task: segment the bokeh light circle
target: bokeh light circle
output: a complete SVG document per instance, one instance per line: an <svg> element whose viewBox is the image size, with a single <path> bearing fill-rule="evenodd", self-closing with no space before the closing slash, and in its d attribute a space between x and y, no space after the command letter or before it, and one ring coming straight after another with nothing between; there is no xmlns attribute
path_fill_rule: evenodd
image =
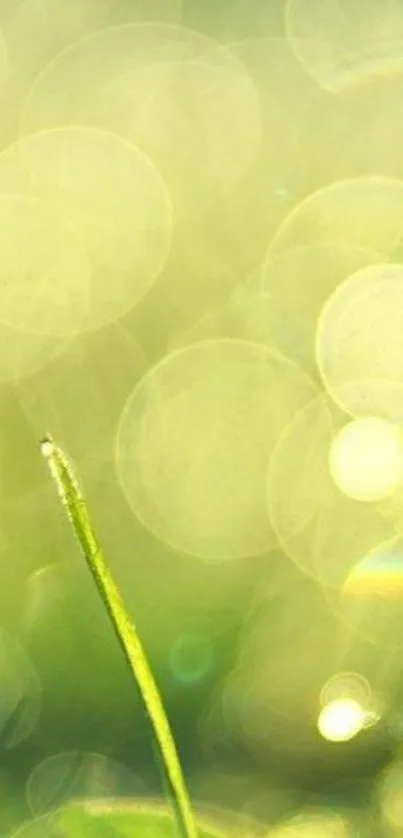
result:
<svg viewBox="0 0 403 838"><path fill-rule="evenodd" d="M399 601L402 595L403 587L403 562L402 543L400 535L394 535L393 537L377 545L364 556L360 560L351 570L344 582L344 590L346 594L360 597L362 601L370 601L373 596L379 600L383 598L388 602Z"/></svg>
<svg viewBox="0 0 403 838"><path fill-rule="evenodd" d="M0 193L6 193L2 199L10 201L9 192L32 196L41 201L49 215L53 215L63 232L76 240L85 257L87 273L83 278L61 253L59 258L67 276L54 279L53 295L46 294L48 304L43 306L49 321L48 328L55 332L58 326L63 335L63 319L79 317L80 306L72 296L72 292L85 294L85 282L89 285L85 315L78 324L81 329L98 328L124 315L140 301L161 271L170 249L172 232L172 208L165 183L151 162L135 146L114 134L91 128L71 127L42 132L12 145L0 155ZM43 228L49 239L48 248L59 244L56 234L50 236L44 222ZM36 331L40 331L41 318L37 317ZM33 235L35 239L36 229L32 221ZM36 261L40 263L41 249Z"/></svg>
<svg viewBox="0 0 403 838"><path fill-rule="evenodd" d="M137 144L155 163L166 179L176 212L186 217L200 211L220 196L248 166L258 146L260 134L260 112L256 90L245 68L230 51L206 36L183 27L152 23L117 26L96 32L60 54L38 77L26 99L21 128L22 136L43 129L69 124L91 125L114 132Z"/></svg>
<svg viewBox="0 0 403 838"><path fill-rule="evenodd" d="M320 703L323 707L333 701L343 698L351 699L362 705L367 704L371 698L372 692L370 684L367 678L356 672L339 672L328 679L322 688L320 695Z"/></svg>
<svg viewBox="0 0 403 838"><path fill-rule="evenodd" d="M172 546L207 560L221 560L248 556L267 550L275 541L267 516L264 487L267 464L279 434L298 408L310 401L317 393L313 383L296 365L273 350L248 341L223 339L191 345L168 356L145 376L126 403L117 433L116 460L119 478L126 497L134 512L147 529Z"/></svg>
<svg viewBox="0 0 403 838"><path fill-rule="evenodd" d="M4 147L21 135L19 128L23 103L38 73L64 50L79 40L106 27L142 21L176 23L180 22L182 10L182 0L122 0L118 4L112 0L70 0L69 4L61 0L17 0L2 0L0 12L1 29L0 34L0 148Z"/></svg>
<svg viewBox="0 0 403 838"><path fill-rule="evenodd" d="M354 832L350 824L337 812L323 807L316 810L312 810L306 809L300 813L283 820L283 822L274 826L269 833L270 838L353 838Z"/></svg>
<svg viewBox="0 0 403 838"><path fill-rule="evenodd" d="M326 682L321 691L320 698L321 707L317 721L317 726L322 737L331 742L347 742L354 738L362 731L377 724L381 717L382 706L380 698L372 692L371 686L365 677L354 672L345 672L334 675Z"/></svg>
<svg viewBox="0 0 403 838"><path fill-rule="evenodd" d="M355 699L349 698L340 698L332 701L321 710L318 719L318 729L322 737L332 742L346 742L352 739L365 728L367 724L368 714Z"/></svg>
<svg viewBox="0 0 403 838"><path fill-rule="evenodd" d="M267 259L250 279L236 287L226 302L209 313L187 332L177 338L176 347L194 341L224 337L257 341L269 347L275 347L287 357L299 364L312 376L317 376L317 367L315 353L315 343L318 318L330 294L351 274L364 267L379 262L379 254L368 249L339 243L335 244L320 244L286 251Z"/></svg>
<svg viewBox="0 0 403 838"><path fill-rule="evenodd" d="M50 365L66 352L74 336L59 337L26 332L0 321L0 381L17 383L39 372Z"/></svg>
<svg viewBox="0 0 403 838"><path fill-rule="evenodd" d="M102 799L146 793L148 785L127 766L102 754L83 751L63 751L46 758L32 770L28 779L26 793L28 804L34 815L41 815L65 805L77 799L88 798Z"/></svg>
<svg viewBox="0 0 403 838"><path fill-rule="evenodd" d="M337 487L349 497L361 501L372 501L379 500L390 495L403 484L403 436L400 428L381 418L368 416L356 419L346 425L337 433L332 442L329 454L330 471Z"/></svg>
<svg viewBox="0 0 403 838"><path fill-rule="evenodd" d="M268 468L267 483L267 502L271 522L283 549L296 563L299 569L312 576L324 585L340 589L352 568L368 551L394 534L394 524L377 506L375 502L363 503L342 493L335 483L330 471L329 457L334 439L346 424L346 416L339 411L324 396L320 396L297 413L282 434L276 446Z"/></svg>
<svg viewBox="0 0 403 838"><path fill-rule="evenodd" d="M353 4L347 0L313 0L308 7L304 0L288 0L286 12L286 34L297 56L306 70L319 84L332 93L341 93L383 73L399 72L402 68L403 24L399 0L384 0L381 8L375 0Z"/></svg>
<svg viewBox="0 0 403 838"><path fill-rule="evenodd" d="M320 243L285 251L267 258L250 291L250 298L243 301L246 306L245 318L252 333L270 345L276 346L288 356L300 363L311 373L315 367L315 344L317 321L323 306L331 293L352 273L378 261L376 251L363 247L339 242L334 244Z"/></svg>
<svg viewBox="0 0 403 838"><path fill-rule="evenodd" d="M367 549L351 563L350 569L346 572L343 584L336 590L327 590L326 595L331 609L348 631L378 648L397 651L403 649L403 546L401 536L396 533L396 529L390 519L390 532Z"/></svg>
<svg viewBox="0 0 403 838"><path fill-rule="evenodd" d="M102 28L126 22L159 20L174 23L179 21L182 9L182 0L123 0L118 5L112 0L70 0L68 6L61 0L26 0L22 3L16 3L11 0L4 0L2 7L2 21L13 67L18 66L21 74L29 80L31 75L44 67L46 63L79 39Z"/></svg>
<svg viewBox="0 0 403 838"><path fill-rule="evenodd" d="M367 267L355 273L334 291L323 308L318 324L316 343L317 362L323 379L333 398L345 409L353 414L374 414L399 423L403 423L403 414L401 403L403 388L403 264L382 264Z"/></svg>
<svg viewBox="0 0 403 838"><path fill-rule="evenodd" d="M141 796L121 798L106 797L97 799L89 797L78 800L26 822L14 832L12 838L40 838L44 836L67 835L71 838L79 838L96 834L151 836L162 838L171 838L175 833L176 824L175 815L163 800ZM196 822L202 838L224 838L228 833L228 816L224 819L220 811L220 817L204 817Z"/></svg>
<svg viewBox="0 0 403 838"><path fill-rule="evenodd" d="M356 177L337 181L312 192L291 210L280 225L271 243L268 256L296 247L320 244L342 243L347 245L367 248L389 258L403 234L403 181L392 178L368 175L364 177Z"/></svg>
<svg viewBox="0 0 403 838"><path fill-rule="evenodd" d="M71 337L80 329L83 319L88 314L89 296L90 264L84 248L72 229L44 202L30 195L0 193L0 321L21 332L21 342L24 343L24 333L31 335L59 338Z"/></svg>

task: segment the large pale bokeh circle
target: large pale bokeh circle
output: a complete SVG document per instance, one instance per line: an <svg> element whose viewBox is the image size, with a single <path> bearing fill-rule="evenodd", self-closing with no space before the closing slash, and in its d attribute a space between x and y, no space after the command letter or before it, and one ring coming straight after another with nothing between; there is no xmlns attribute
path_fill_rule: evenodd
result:
<svg viewBox="0 0 403 838"><path fill-rule="evenodd" d="M387 497L403 484L403 436L400 428L379 417L361 417L345 425L335 436L330 447L329 460L331 474L338 488L349 497L361 501L375 501Z"/></svg>
<svg viewBox="0 0 403 838"><path fill-rule="evenodd" d="M90 279L87 313L81 329L98 328L128 313L148 291L164 265L170 248L172 231L172 210L168 192L164 181L152 163L132 144L113 134L95 129L73 127L41 132L11 146L0 155L0 192L16 192L38 195L47 208L48 214L56 219L78 243L88 263L86 282ZM59 320L73 317L77 305L71 290L84 284L77 271L67 264L64 277L53 284L53 305L60 309L56 322L49 307L46 311L52 331L57 331ZM56 246L57 236L48 232L48 249ZM35 331L41 331L39 318Z"/></svg>
<svg viewBox="0 0 403 838"><path fill-rule="evenodd" d="M232 559L263 552L276 542L265 508L265 477L268 461L278 436L297 410L313 398L316 391L310 379L294 364L276 352L258 344L240 340L216 340L192 345L168 356L145 376L126 403L117 433L116 452L118 474L125 495L134 512L146 528L173 547L208 560Z"/></svg>
<svg viewBox="0 0 403 838"><path fill-rule="evenodd" d="M267 481L267 500L270 519L279 541L284 550L302 571L313 577L323 585L338 589L342 587L346 577L362 556L393 534L393 523L379 511L374 501L364 503L348 496L339 489L330 473L329 458L333 441L346 422L346 417L329 403L324 397L320 397L299 411L292 419L280 437L269 463Z"/></svg>
<svg viewBox="0 0 403 838"><path fill-rule="evenodd" d="M260 135L260 112L257 92L244 66L230 51L204 35L182 27L159 24L129 24L105 29L79 42L59 55L38 77L26 99L21 126L22 135L65 124L91 125L113 131L137 144L156 164L166 179L177 212L185 216L199 211L218 198L247 168L258 146Z"/></svg>
<svg viewBox="0 0 403 838"><path fill-rule="evenodd" d="M348 0L314 0L307 5L303 0L288 0L286 15L286 33L293 49L306 70L323 87L333 93L339 93L384 73L400 72L402 68L403 32L403 19L399 0L383 0L382 5L375 0L353 3Z"/></svg>
<svg viewBox="0 0 403 838"><path fill-rule="evenodd" d="M403 264L380 264L365 268L355 273L334 291L324 306L318 324L316 343L316 353L319 369L325 384L333 398L345 409L353 414L375 414L399 423L403 423Z"/></svg>
<svg viewBox="0 0 403 838"><path fill-rule="evenodd" d="M341 243L333 244L319 244L300 248L282 253L266 261L256 283L256 294L254 298L253 313L259 335L267 330L267 342L271 331L271 344L279 347L285 354L301 363L311 372L315 366L315 344L317 320L322 308L328 297L341 283L347 276L361 268L378 261L378 254L370 249Z"/></svg>
<svg viewBox="0 0 403 838"><path fill-rule="evenodd" d="M0 322L0 381L10 381L17 382L30 376L49 366L67 350L74 337L70 336L60 337L30 333L14 327L5 322Z"/></svg>
<svg viewBox="0 0 403 838"><path fill-rule="evenodd" d="M74 231L60 214L45 201L31 194L26 194L16 186L11 192L0 192L0 381L16 381L38 371L49 364L66 349L71 341L81 329L89 311L91 268L86 252Z"/></svg>
<svg viewBox="0 0 403 838"><path fill-rule="evenodd" d="M156 20L171 23L179 22L181 18L182 0L108 0L23 0L1 0L1 24L5 39L0 34L0 92L1 98L0 147L4 147L18 136L21 109L28 93L38 73L62 51L80 39L105 27L131 22Z"/></svg>
<svg viewBox="0 0 403 838"><path fill-rule="evenodd" d="M389 258L403 234L403 181L391 177L369 176L340 180L311 193L295 207L284 219L271 243L268 255L297 247L338 242L379 252L383 256Z"/></svg>
<svg viewBox="0 0 403 838"><path fill-rule="evenodd" d="M33 196L17 194L5 194L0 192L0 322L19 330L21 343L30 342L30 335L42 335L50 337L61 338L74 334L80 329L89 307L90 264L84 248L74 230L68 227L63 218L45 202Z"/></svg>
<svg viewBox="0 0 403 838"><path fill-rule="evenodd" d="M182 0L123 0L119 3L109 0L72 0L67 4L62 0L25 0L22 4L13 0L2 0L2 21L7 41L10 45L10 51L13 67L17 66L27 79L63 50L81 38L104 27L129 21L150 21L155 19L159 21L178 22L181 16ZM0 42L0 74L6 47Z"/></svg>

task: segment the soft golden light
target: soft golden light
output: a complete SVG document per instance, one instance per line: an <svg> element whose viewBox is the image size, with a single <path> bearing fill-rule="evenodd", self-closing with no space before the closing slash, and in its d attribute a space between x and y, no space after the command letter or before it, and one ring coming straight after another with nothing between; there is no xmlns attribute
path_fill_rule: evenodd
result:
<svg viewBox="0 0 403 838"><path fill-rule="evenodd" d="M344 698L333 700L321 710L318 720L318 728L321 735L330 742L346 742L354 738L367 724L371 715L355 699Z"/></svg>
<svg viewBox="0 0 403 838"><path fill-rule="evenodd" d="M403 438L399 428L386 420L375 417L364 417L352 421L341 429L334 438L330 449L329 464L333 479L338 488L347 496L362 501L373 501L381 499L393 493L403 481Z"/></svg>

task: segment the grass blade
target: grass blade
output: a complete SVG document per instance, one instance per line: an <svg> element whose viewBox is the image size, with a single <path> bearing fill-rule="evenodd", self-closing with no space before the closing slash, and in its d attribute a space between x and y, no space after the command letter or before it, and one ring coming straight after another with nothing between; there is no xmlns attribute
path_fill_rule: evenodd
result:
<svg viewBox="0 0 403 838"><path fill-rule="evenodd" d="M147 711L150 718L169 783L172 789L173 807L182 833L185 838L197 838L198 834L179 758L174 740L159 692L136 629L127 612L123 600L111 574L106 560L93 530L84 498L70 465L61 448L56 445L51 437L47 436L41 441L41 452L47 463L89 569L92 575L104 606L108 613L119 642L131 671L138 685Z"/></svg>

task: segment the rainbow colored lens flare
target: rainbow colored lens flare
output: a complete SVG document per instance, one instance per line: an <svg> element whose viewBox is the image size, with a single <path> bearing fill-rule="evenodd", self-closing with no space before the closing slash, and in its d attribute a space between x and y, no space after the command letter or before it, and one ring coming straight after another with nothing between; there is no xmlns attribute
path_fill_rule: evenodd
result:
<svg viewBox="0 0 403 838"><path fill-rule="evenodd" d="M398 599L403 598L403 543L401 537L396 537L376 548L365 556L353 569L348 576L344 584L344 592L351 595L375 597L383 599Z"/></svg>

